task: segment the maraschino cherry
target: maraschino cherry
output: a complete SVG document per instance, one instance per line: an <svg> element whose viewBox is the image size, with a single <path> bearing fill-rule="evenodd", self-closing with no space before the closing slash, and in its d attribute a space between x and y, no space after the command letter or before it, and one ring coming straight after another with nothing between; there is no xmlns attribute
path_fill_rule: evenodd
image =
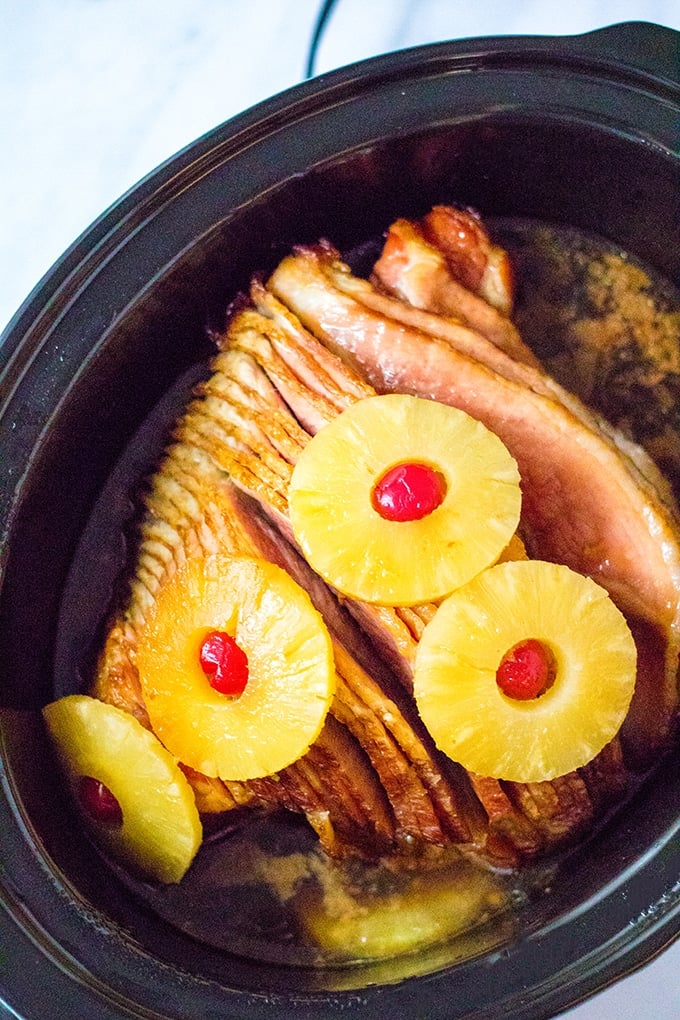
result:
<svg viewBox="0 0 680 1020"><path fill-rule="evenodd" d="M232 636L225 632L216 630L208 633L202 641L199 652L199 659L202 670L208 678L212 688L223 694L237 696L243 693L248 681L248 658Z"/></svg>
<svg viewBox="0 0 680 1020"><path fill-rule="evenodd" d="M81 805L86 814L94 821L112 826L122 826L123 818L122 811L118 800L106 785L92 776L84 776L79 779L78 790L78 797Z"/></svg>
<svg viewBox="0 0 680 1020"><path fill-rule="evenodd" d="M532 700L543 694L554 683L556 667L554 655L547 645L537 639L527 639L517 644L504 655L497 670L496 680L501 691L508 697L518 700Z"/></svg>
<svg viewBox="0 0 680 1020"><path fill-rule="evenodd" d="M376 483L372 493L372 503L375 510L386 520L402 522L419 520L431 514L443 501L446 494L446 482L442 473L427 464L415 462L406 462L396 465L386 471Z"/></svg>

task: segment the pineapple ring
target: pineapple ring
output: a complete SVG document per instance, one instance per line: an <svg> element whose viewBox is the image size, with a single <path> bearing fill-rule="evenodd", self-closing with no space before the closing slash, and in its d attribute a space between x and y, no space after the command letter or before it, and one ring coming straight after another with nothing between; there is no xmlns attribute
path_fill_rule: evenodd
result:
<svg viewBox="0 0 680 1020"><path fill-rule="evenodd" d="M101 825L85 814L85 820L96 842L114 857L126 862L151 877L165 883L179 882L189 867L202 841L202 828L192 789L174 758L153 735L131 715L116 707L84 695L69 695L44 707L43 717L75 800L79 802L78 787L82 777L90 777L104 784L117 800L122 812L122 826Z"/></svg>
<svg viewBox="0 0 680 1020"><path fill-rule="evenodd" d="M539 561L505 561L485 571L445 600L423 632L415 659L414 692L420 715L439 748L472 773L518 782L536 782L555 778L585 765L615 736L626 716L635 685L637 649L626 621L605 590L592 580L561 565ZM556 673L553 685L536 699L522 701L503 695L496 681L497 669L505 653L516 644L534 638L546 644L556 659Z"/></svg>
<svg viewBox="0 0 680 1020"><path fill-rule="evenodd" d="M241 781L268 776L293 763L309 749L321 730L336 687L332 647L323 619L313 606L307 593L282 569L264 560L218 554L187 561L161 588L139 639L136 663L152 728L164 745L185 764L207 776ZM204 638L213 629L229 633L248 658L249 679L242 694L232 698L213 689L199 663L199 649Z"/></svg>
<svg viewBox="0 0 680 1020"><path fill-rule="evenodd" d="M517 528L521 505L520 480L516 462L498 437L463 411L437 402L400 394L389 394L363 399L343 412L310 440L293 470L289 491L290 518L296 539L313 568L342 593L372 603L407 606L441 598L496 561ZM416 520L398 521L385 519L373 506L372 495L376 484L395 464L424 463L443 475L447 486L442 502L426 516Z"/></svg>

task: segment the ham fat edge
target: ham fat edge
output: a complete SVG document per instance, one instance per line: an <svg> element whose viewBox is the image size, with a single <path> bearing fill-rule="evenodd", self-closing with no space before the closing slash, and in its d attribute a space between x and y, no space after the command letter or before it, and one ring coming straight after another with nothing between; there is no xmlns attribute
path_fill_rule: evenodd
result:
<svg viewBox="0 0 680 1020"><path fill-rule="evenodd" d="M247 301L236 302L208 376L175 426L173 436L143 496L135 564L123 601L113 613L91 692L150 725L135 664L136 642L159 589L189 557L222 551L265 558L282 567L305 588L326 622L334 645L337 688L324 728L306 755L274 776L246 782L224 782L185 768L201 813L286 809L305 815L328 854L373 857L452 845L502 867L513 867L583 834L612 803L624 795L634 771L650 766L671 742L677 721L680 636L680 526L667 489L650 460L548 377L522 343L506 313L512 301L506 287L494 305L479 284L457 316L451 306L461 282L461 253L447 263L444 244L435 230L397 220L398 258L391 233L371 281L355 278L330 244L297 249L281 262L267 282L255 278ZM530 556L564 563L604 586L627 618L638 647L638 678L630 710L618 736L585 767L551 781L521 784L471 774L439 752L419 718L412 695L412 666L419 637L436 610L434 604L391 609L341 597L315 574L297 549L288 516L288 486L295 462L312 435L344 409L375 393L400 392L437 400L468 412L498 434L518 462L524 491L520 533ZM497 248L484 285L497 294L510 278ZM476 281L485 279L477 246L472 274ZM509 548L506 556L525 555L520 543ZM428 282L428 258L436 279ZM402 259L404 237L411 253Z"/></svg>

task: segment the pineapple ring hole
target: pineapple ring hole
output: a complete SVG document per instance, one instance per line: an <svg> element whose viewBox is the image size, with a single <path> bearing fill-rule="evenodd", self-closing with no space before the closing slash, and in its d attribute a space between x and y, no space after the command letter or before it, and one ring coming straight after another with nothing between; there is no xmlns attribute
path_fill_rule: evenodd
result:
<svg viewBox="0 0 680 1020"><path fill-rule="evenodd" d="M557 659L552 647L546 642L531 637L517 642L503 655L496 672L496 682L502 694L513 701L529 701L539 699L552 688L557 676Z"/></svg>
<svg viewBox="0 0 680 1020"><path fill-rule="evenodd" d="M77 794L79 803L83 810L92 821L111 827L121 828L123 824L123 816L122 809L118 800L111 790L104 783L92 776L81 776L77 786Z"/></svg>
<svg viewBox="0 0 680 1020"><path fill-rule="evenodd" d="M371 492L371 506L383 519L401 522L420 520L428 516L441 505L446 496L448 488L446 478L440 470L424 462L414 461L403 461L388 468L376 481Z"/></svg>

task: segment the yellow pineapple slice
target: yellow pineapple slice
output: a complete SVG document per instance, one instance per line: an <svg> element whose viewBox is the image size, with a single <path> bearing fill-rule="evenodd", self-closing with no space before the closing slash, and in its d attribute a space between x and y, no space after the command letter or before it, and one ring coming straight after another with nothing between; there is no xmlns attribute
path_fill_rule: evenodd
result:
<svg viewBox="0 0 680 1020"><path fill-rule="evenodd" d="M528 560L502 562L482 573L445 600L423 632L415 660L414 692L421 717L441 750L468 769L482 775L519 782L546 781L585 765L615 736L627 713L636 678L636 647L626 621L605 591L591 579L558 564ZM533 679L532 654L543 650L546 670L536 691L509 693L505 685L508 662L514 659L518 686L527 678L516 664L516 651L529 651L529 680Z"/></svg>
<svg viewBox="0 0 680 1020"><path fill-rule="evenodd" d="M179 882L193 860L202 840L202 827L191 788L173 756L131 715L113 706L84 695L70 695L47 705L43 710L44 720L73 795L94 838L107 852L150 877L166 883Z"/></svg>
<svg viewBox="0 0 680 1020"><path fill-rule="evenodd" d="M166 747L185 764L209 777L243 781L273 774L301 757L319 734L334 693L335 679L331 641L322 619L305 591L281 568L262 560L218 554L189 560L159 590L156 602L139 639L136 661L152 728ZM237 656L235 685L230 662L219 682L209 672L210 645L214 636Z"/></svg>
<svg viewBox="0 0 680 1020"><path fill-rule="evenodd" d="M404 953L410 953L470 930L501 910L507 901L497 877L469 862L461 861L459 867L438 873L425 869L398 888L384 893L356 889L339 877L330 877L324 887L322 898L314 891L301 897L298 906L300 921L315 943L338 959L389 959Z"/></svg>
<svg viewBox="0 0 680 1020"><path fill-rule="evenodd" d="M441 598L493 563L507 545L518 524L521 501L518 470L515 462L501 441L482 424L461 411L436 402L397 393L360 400L317 433L307 445L294 469L289 490L290 515L294 533L308 561L328 582L343 593L368 602L405 606Z"/></svg>

